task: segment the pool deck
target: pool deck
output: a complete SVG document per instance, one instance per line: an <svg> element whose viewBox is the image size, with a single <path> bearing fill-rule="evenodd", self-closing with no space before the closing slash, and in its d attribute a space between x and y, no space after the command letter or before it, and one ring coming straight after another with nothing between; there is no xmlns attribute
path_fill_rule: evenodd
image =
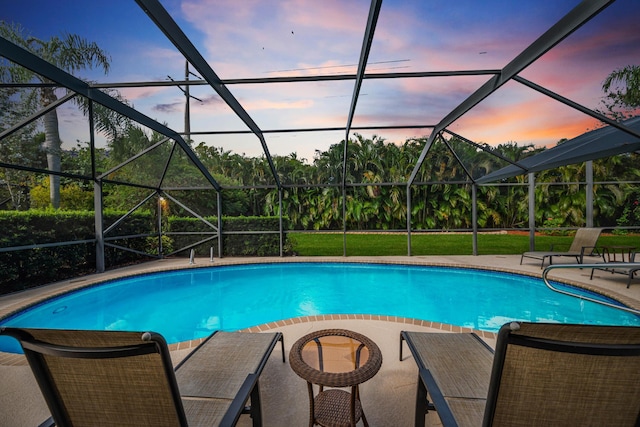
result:
<svg viewBox="0 0 640 427"><path fill-rule="evenodd" d="M417 377L417 368L406 348L403 362L398 360L399 334L401 330L452 332L465 332L469 330L453 326L393 317L357 315L327 315L285 320L255 327L252 331L274 330L283 332L286 353L298 338L310 332L327 328L345 328L364 334L377 343L383 354L382 368L375 377L361 386L361 398L368 421L373 426L412 426ZM472 267L519 273L540 277L542 272L538 260L526 260L520 265L520 255L493 255L485 256L337 257L243 258L205 259L196 259L192 266L185 258L159 260L53 284L0 298L0 316L4 316L36 301L69 290L118 277L155 271L260 262L264 263L289 262L365 262ZM277 347L268 362L260 380L264 426L303 425L308 423L308 400L305 382L294 374L288 363L282 363ZM48 410L29 368L23 356L0 353L0 376L2 383L0 390L0 421L14 427L37 425L48 417ZM591 289L615 298L636 309L640 309L640 280L635 279L627 290L627 276L596 270L593 280L589 279L591 269L558 269L551 272L549 277ZM194 342L170 346L175 364L188 354ZM440 425L437 414L431 411L427 416L427 425ZM491 345L495 344L493 334L483 332L482 337ZM238 426L251 426L249 417L243 416Z"/></svg>

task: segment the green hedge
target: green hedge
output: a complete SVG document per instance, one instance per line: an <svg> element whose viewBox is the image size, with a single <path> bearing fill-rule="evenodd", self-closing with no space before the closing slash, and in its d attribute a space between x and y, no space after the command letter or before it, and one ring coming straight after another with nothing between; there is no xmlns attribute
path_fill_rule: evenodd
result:
<svg viewBox="0 0 640 427"><path fill-rule="evenodd" d="M279 217L222 217L222 224L223 235L222 250L223 256L280 256L280 250L279 221ZM216 233L211 228L197 218L170 217L168 222L174 250L189 246L204 239L207 235L174 234L174 233L197 232ZM211 246L214 250L214 256L219 257L217 238L194 247L197 256L209 256ZM277 232L270 234L253 234L250 232L258 232L266 230ZM217 217L209 217L205 219L217 226ZM283 227L286 231L289 226L289 219L283 218ZM284 247L285 254L290 252L290 246L285 240ZM190 251L184 250L179 254L188 256ZM242 232L244 234L226 234L224 233Z"/></svg>
<svg viewBox="0 0 640 427"><path fill-rule="evenodd" d="M46 283L74 277L95 271L95 244L91 242L52 247L44 247L7 252L0 252L0 294L26 289ZM93 212L73 211L0 211L0 247L13 247L62 242L75 242L85 240L93 240L95 237ZM129 235L143 233L153 219L150 214L134 214L122 221L111 234L115 235ZM105 264L107 268L138 262L143 256L131 252L108 247L105 251ZM137 250L144 250L146 245L144 239L124 239L111 242L119 245ZM104 216L105 225L111 224L121 217L122 213L106 212Z"/></svg>
<svg viewBox="0 0 640 427"><path fill-rule="evenodd" d="M19 250L10 252L0 252L0 295L95 272L94 213L87 211L34 211L0 211L0 244L2 248L88 240L92 242L61 246ZM109 236L130 236L156 233L156 217L153 213L136 212L122 221L104 237L106 242L137 251L151 253L157 252L157 238L137 237L125 239L109 240ZM279 256L279 234L271 234L252 234L224 235L223 240L223 256ZM230 217L223 219L223 231L250 231L278 230L278 217ZM131 251L105 246L105 267L109 269L150 259ZM170 232L194 232L211 231L206 225L197 219L172 217L168 222ZM170 235L163 238L165 248L180 248L202 240L204 235ZM209 247L214 246L215 256L219 256L217 238L196 248L198 256L209 256ZM124 212L104 211L105 228L122 217ZM217 224L217 218L208 218L212 223ZM190 251L183 251L182 255L188 256ZM289 251L286 244L284 250Z"/></svg>

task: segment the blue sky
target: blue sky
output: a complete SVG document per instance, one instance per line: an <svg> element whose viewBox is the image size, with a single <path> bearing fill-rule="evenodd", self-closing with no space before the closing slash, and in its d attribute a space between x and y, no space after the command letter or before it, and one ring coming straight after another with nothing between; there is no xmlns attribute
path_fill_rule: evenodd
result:
<svg viewBox="0 0 640 427"><path fill-rule="evenodd" d="M221 79L340 73L354 73L358 62L370 2L365 0L160 0ZM384 0L369 59L368 72L442 71L501 68L576 5L578 0L484 0ZM133 0L117 0L108 2L23 0L3 2L0 19L21 24L33 36L44 39L69 31L96 42L111 55L111 72L106 76L91 70L78 71L77 76L101 82L141 81L179 79L184 77L184 59ZM613 70L640 61L640 31L636 28L640 5L637 0L618 0L527 69L520 75L590 108L599 107L602 80ZM452 125L451 129L476 142L554 145L560 138L571 138L598 125L595 120L515 82L510 82ZM489 76L372 80L363 82L353 126L435 124L487 80ZM345 127L353 90L353 81L232 86L228 87L261 129ZM181 132L184 127L184 96L177 87L121 89L122 94L145 114ZM210 87L192 87L192 94L204 102L191 101L191 130L196 131L247 129ZM315 150L325 150L345 137L344 132L266 134L271 154L296 154L311 161ZM69 146L88 139L88 122L72 106L59 111L62 137ZM232 151L256 156L262 154L258 139L250 135L209 137L199 136L192 138ZM399 142L428 134L427 130L375 131L389 141ZM360 131L366 137L374 132Z"/></svg>

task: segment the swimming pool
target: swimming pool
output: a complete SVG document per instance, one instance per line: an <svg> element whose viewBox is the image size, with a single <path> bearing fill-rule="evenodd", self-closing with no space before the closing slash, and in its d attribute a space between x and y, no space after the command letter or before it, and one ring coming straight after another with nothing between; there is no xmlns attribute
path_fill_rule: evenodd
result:
<svg viewBox="0 0 640 427"><path fill-rule="evenodd" d="M635 315L550 291L540 279L514 274L476 269L388 264L334 263L272 263L209 267L154 273L120 279L85 288L47 301L0 321L0 325L74 329L123 330L151 330L161 333L170 344L205 337L215 330L238 330L265 323L302 316L325 314L362 314L385 315L420 319L495 332L503 324L511 320L628 325L640 325L640 317ZM0 337L0 351L19 352L17 344L11 338ZM571 288L592 297L598 294Z"/></svg>

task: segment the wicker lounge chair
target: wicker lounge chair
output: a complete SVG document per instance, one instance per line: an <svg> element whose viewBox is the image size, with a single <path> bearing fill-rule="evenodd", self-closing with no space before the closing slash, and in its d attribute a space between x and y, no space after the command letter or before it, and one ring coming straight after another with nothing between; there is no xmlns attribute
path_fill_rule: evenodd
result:
<svg viewBox="0 0 640 427"><path fill-rule="evenodd" d="M574 257L578 263L583 263L584 256L592 256L596 249L596 244L602 230L601 228L582 228L577 230L570 248L566 252L554 251L553 245L549 251L531 251L522 253L520 264L522 264L524 258L541 259L541 268L544 267L545 260L549 259L549 264L553 264L553 257Z"/></svg>
<svg viewBox="0 0 640 427"><path fill-rule="evenodd" d="M17 338L20 342L52 415L44 425L75 426L233 426L243 413L250 413L254 426L262 425L258 378L278 340L283 342L282 333L215 333L208 338L182 361L174 371L167 345L162 336L154 333L7 328L0 329L0 333ZM245 410L248 399L252 405Z"/></svg>
<svg viewBox="0 0 640 427"><path fill-rule="evenodd" d="M640 426L640 327L546 324L512 322L503 326L498 335L495 354L474 334L401 332L400 355L402 360L402 341L406 340L419 369L415 425L424 426L426 408L436 410L444 426L574 426L597 425ZM427 402L427 391L433 403Z"/></svg>

